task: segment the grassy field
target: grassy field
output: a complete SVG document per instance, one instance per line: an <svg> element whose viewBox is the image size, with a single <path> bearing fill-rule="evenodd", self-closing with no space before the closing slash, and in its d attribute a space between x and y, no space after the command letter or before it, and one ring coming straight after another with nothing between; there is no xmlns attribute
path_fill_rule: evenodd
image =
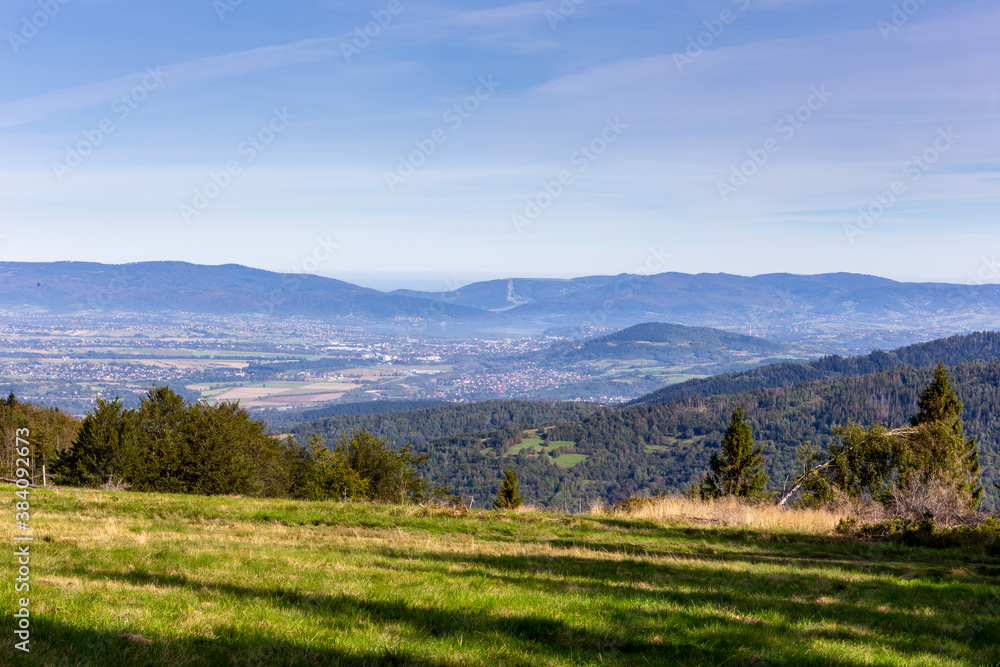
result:
<svg viewBox="0 0 1000 667"><path fill-rule="evenodd" d="M65 665L409 665L439 667L450 665L1000 665L1000 559L969 553L912 549L888 543L864 544L825 534L832 517L806 516L798 525L778 518L771 529L706 524L713 517L672 518L692 508L646 508L641 516L476 512L347 504L49 490L32 492L31 654L14 651L14 546L4 549L0 665ZM2 485L9 513L3 539L13 545L13 487Z"/></svg>

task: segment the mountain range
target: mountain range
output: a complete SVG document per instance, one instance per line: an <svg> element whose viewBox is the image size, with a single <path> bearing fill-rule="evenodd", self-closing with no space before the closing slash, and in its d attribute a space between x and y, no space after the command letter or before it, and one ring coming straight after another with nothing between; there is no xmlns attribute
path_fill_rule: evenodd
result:
<svg viewBox="0 0 1000 667"><path fill-rule="evenodd" d="M397 291L386 293L331 278L302 274L282 274L236 265L208 266L177 262L153 262L118 265L73 262L37 263L0 263L0 309L65 314L90 311L158 313L251 314L356 321L387 326L408 319L427 323L465 325L500 331L519 326L570 331L625 327L654 320L694 326L716 327L793 341L805 337L839 336L860 348L912 342L957 333L1000 327L1000 286L898 282L878 277L841 273L812 275L772 274L750 277L723 274L680 274L593 276L571 279L507 279L474 283L449 292Z"/></svg>

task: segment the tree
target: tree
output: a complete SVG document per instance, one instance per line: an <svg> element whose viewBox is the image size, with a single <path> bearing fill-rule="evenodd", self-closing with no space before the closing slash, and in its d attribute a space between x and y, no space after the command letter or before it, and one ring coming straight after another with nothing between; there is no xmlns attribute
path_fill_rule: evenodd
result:
<svg viewBox="0 0 1000 667"><path fill-rule="evenodd" d="M755 448L751 428L745 417L744 409L740 406L733 411L731 422L721 442L722 454L713 453L710 460L711 471L705 477L701 485L700 493L703 500L725 496L734 496L747 498L762 496L770 477L763 471L762 451L760 447Z"/></svg>
<svg viewBox="0 0 1000 667"><path fill-rule="evenodd" d="M398 450L392 450L387 439L375 437L364 429L353 431L350 438L344 433L334 454L343 456L348 466L355 471L366 484L364 495L370 500L391 503L420 502L427 499L431 485L418 474L417 468L427 460L427 454L417 456L412 453L412 443Z"/></svg>
<svg viewBox="0 0 1000 667"><path fill-rule="evenodd" d="M945 365L938 365L931 383L925 388L918 402L918 414L911 418L910 426L890 431L878 423L867 429L855 423L833 429L836 440L829 447L829 460L805 473L798 482L805 490L802 503L810 505L832 502L837 490L853 500L869 497L891 508L906 500L907 494L920 493L930 490L939 497L950 499L941 511L955 512L976 507L984 491L979 484L980 466L976 439L966 441L961 418L963 406L953 390Z"/></svg>
<svg viewBox="0 0 1000 667"><path fill-rule="evenodd" d="M516 509L523 504L524 495L520 494L519 483L516 474L512 468L508 468L504 474L504 478L498 491L498 495L494 502L494 509Z"/></svg>
<svg viewBox="0 0 1000 667"><path fill-rule="evenodd" d="M918 404L918 414L911 418L911 426L914 430L908 437L908 459L900 471L898 484L900 489L912 482L928 483L932 479L953 489L970 508L975 508L982 499L983 489L980 485L980 463L978 447L975 437L966 441L961 416L963 406L951 385L947 369L942 363L936 367L933 380L924 390Z"/></svg>
<svg viewBox="0 0 1000 667"><path fill-rule="evenodd" d="M307 441L308 463L303 471L300 489L297 495L313 500L344 499L352 499L365 496L368 484L355 469L351 468L343 451L339 448L335 451L330 451L322 437L314 434Z"/></svg>
<svg viewBox="0 0 1000 667"><path fill-rule="evenodd" d="M835 502L839 493L854 501L869 497L883 503L889 503L898 477L898 471L908 458L904 439L893 434L879 423L867 428L850 421L846 426L833 428L834 441L828 446L828 460L814 467L809 467L822 457L807 442L800 450L800 456L806 461L807 468L792 490L801 487L804 492L799 504L812 507ZM791 495L790 491L782 500L782 505Z"/></svg>
<svg viewBox="0 0 1000 667"><path fill-rule="evenodd" d="M126 481L135 477L144 460L136 435L134 411L123 407L117 396L114 401L108 402L98 398L96 408L85 418L71 450L64 452L54 467L54 471L64 483L97 486L111 482L115 478Z"/></svg>
<svg viewBox="0 0 1000 667"><path fill-rule="evenodd" d="M167 387L154 386L141 401L136 417L137 436L142 443L146 459L140 475L130 481L139 490L155 490L163 492L187 492L185 444L182 439L183 426L191 415L183 397Z"/></svg>

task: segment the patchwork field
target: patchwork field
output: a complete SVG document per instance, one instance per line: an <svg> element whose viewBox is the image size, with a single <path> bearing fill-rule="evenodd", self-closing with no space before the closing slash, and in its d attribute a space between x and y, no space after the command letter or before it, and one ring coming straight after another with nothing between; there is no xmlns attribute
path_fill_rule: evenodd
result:
<svg viewBox="0 0 1000 667"><path fill-rule="evenodd" d="M467 665L997 665L1000 659L1000 559L971 553L908 548L888 543L860 543L828 534L812 519L793 528L742 528L603 514L577 516L221 498L48 490L31 492L34 541L31 546L31 654L13 649L16 566L12 547L0 562L5 583L0 594L0 621L8 638L0 646L0 663L31 665L413 665L431 667ZM4 540L13 545L12 521L4 522ZM13 487L2 486L0 491L13 500Z"/></svg>

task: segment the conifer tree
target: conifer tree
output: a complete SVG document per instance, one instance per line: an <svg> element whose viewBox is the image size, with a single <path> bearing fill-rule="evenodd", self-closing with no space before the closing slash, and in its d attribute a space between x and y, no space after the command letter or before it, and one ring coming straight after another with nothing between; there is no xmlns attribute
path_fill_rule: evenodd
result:
<svg viewBox="0 0 1000 667"><path fill-rule="evenodd" d="M503 481L498 491L498 495L494 503L494 508L499 509L516 509L523 504L524 495L520 493L519 484L516 474L512 468L508 468L505 472Z"/></svg>
<svg viewBox="0 0 1000 667"><path fill-rule="evenodd" d="M118 397L110 402L98 398L96 408L84 419L72 449L67 451L54 466L54 471L67 483L98 486L114 479L125 480L133 478L135 471L142 466L144 458L137 442L134 411L123 407Z"/></svg>
<svg viewBox="0 0 1000 667"><path fill-rule="evenodd" d="M980 464L978 446L975 438L966 441L961 416L963 405L954 392L946 367L939 363L932 381L924 390L918 404L918 414L911 418L911 426L917 430L909 437L908 458L900 472L899 487L918 477L925 481L935 477L948 484L965 497L970 507L975 508L982 498L983 490L979 483L980 477Z"/></svg>
<svg viewBox="0 0 1000 667"><path fill-rule="evenodd" d="M705 477L701 485L700 494L703 500L725 496L750 497L761 496L769 480L769 476L763 470L762 451L760 447L755 448L751 429L745 418L744 410L741 405L733 413L731 422L721 442L722 454L713 453L710 462L711 471Z"/></svg>

